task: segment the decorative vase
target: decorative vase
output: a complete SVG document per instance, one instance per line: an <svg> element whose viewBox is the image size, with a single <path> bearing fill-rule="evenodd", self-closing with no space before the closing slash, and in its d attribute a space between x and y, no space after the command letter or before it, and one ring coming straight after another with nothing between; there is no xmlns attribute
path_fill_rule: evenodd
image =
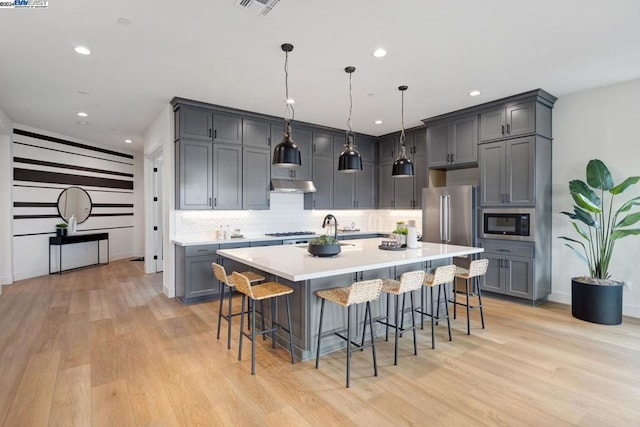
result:
<svg viewBox="0 0 640 427"><path fill-rule="evenodd" d="M609 285L603 285L586 283L580 278L572 278L572 315L579 319L594 323L606 325L618 325L622 323L622 311L623 289L622 283L617 282L613 282Z"/></svg>

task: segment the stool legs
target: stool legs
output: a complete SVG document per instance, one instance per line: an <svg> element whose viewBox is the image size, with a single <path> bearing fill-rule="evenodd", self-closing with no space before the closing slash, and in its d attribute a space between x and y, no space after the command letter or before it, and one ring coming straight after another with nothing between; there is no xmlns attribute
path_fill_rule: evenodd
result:
<svg viewBox="0 0 640 427"><path fill-rule="evenodd" d="M479 302L479 304L481 319L482 329L485 329L485 322L484 320L482 298L480 283L480 279L478 277L476 283ZM484 284L485 277L487 276L483 275L482 278Z"/></svg>
<svg viewBox="0 0 640 427"><path fill-rule="evenodd" d="M347 306L347 344L346 367L346 387L349 388L350 386L350 375L351 353L351 306Z"/></svg>
<svg viewBox="0 0 640 427"><path fill-rule="evenodd" d="M322 324L325 304L325 300L323 297L321 300L321 306L320 315L319 326L318 335L317 346L316 357L315 368L318 369L319 367L319 361L321 345L322 329Z"/></svg>
<svg viewBox="0 0 640 427"><path fill-rule="evenodd" d="M374 372L374 376L378 376L378 374L376 356L375 342L373 334L373 326L371 310L370 306L370 302L367 302L366 304L365 321L366 324L366 316L368 312L369 318L369 322L371 337L372 352L373 358Z"/></svg>
<svg viewBox="0 0 640 427"><path fill-rule="evenodd" d="M469 282L468 278L465 282L466 303L466 312L467 320L466 318L467 326L467 335L470 335L470 297L469 286Z"/></svg>
<svg viewBox="0 0 640 427"><path fill-rule="evenodd" d="M291 318L290 305L290 300L289 295L285 295L286 299L287 319L288 324L289 340L289 345L292 364L295 364L293 347L292 328Z"/></svg>
<svg viewBox="0 0 640 427"><path fill-rule="evenodd" d="M420 311L422 323L421 328L424 329L424 316L426 315L431 318L431 329L432 349L435 349L435 327L441 318L439 314L440 296L440 287L438 290L438 299L434 298L434 293L433 286L429 286L429 294L431 309L430 313L423 308L425 302L424 297L424 286L421 290L422 305L418 310L412 307L412 311ZM447 321L447 325L449 341L452 341L451 327L448 303L446 284L439 284L438 287L444 286L445 302L445 317ZM436 300L437 302L437 308L436 305Z"/></svg>

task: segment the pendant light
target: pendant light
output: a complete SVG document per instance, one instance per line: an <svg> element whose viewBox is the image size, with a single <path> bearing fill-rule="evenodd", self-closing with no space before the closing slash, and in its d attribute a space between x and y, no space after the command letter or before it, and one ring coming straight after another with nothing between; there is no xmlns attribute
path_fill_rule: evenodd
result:
<svg viewBox="0 0 640 427"><path fill-rule="evenodd" d="M404 85L397 88L401 91L402 97L401 123L400 146L400 153L396 160L394 161L392 169L392 177L397 178L410 177L414 176L414 166L410 159L406 157L405 137L404 120L404 93L408 88L408 86Z"/></svg>
<svg viewBox="0 0 640 427"><path fill-rule="evenodd" d="M284 129L283 140L274 149L272 164L279 167L288 168L293 168L301 165L301 154L299 148L291 138L292 133L290 123L293 119L295 114L294 108L288 94L288 55L293 49L293 45L286 43L281 45L281 49L285 52L285 62L284 66L285 76L285 102Z"/></svg>
<svg viewBox="0 0 640 427"><path fill-rule="evenodd" d="M339 172L350 173L358 172L362 170L362 161L361 156L355 147L354 142L355 135L352 130L351 125L352 103L352 92L351 81L352 73L355 72L355 67L351 66L345 67L345 72L349 74L349 116L347 122L349 130L346 134L345 147L344 151L340 154L338 168Z"/></svg>

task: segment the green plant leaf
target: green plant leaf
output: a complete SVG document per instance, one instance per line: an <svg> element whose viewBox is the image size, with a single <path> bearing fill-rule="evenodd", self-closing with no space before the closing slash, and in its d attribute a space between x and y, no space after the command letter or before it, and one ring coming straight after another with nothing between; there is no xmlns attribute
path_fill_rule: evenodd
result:
<svg viewBox="0 0 640 427"><path fill-rule="evenodd" d="M617 240L627 236L634 235L640 235L640 229L635 228L637 229L631 229L615 230L611 235L611 239L613 240Z"/></svg>
<svg viewBox="0 0 640 427"><path fill-rule="evenodd" d="M631 214L627 216L620 221L616 224L615 228L629 226L636 223L636 222L640 221L640 212L636 212L638 213Z"/></svg>
<svg viewBox="0 0 640 427"><path fill-rule="evenodd" d="M587 184L580 180L573 180L569 182L569 190L571 195L578 206L591 212L601 212L601 199L597 195Z"/></svg>
<svg viewBox="0 0 640 427"><path fill-rule="evenodd" d="M563 211L559 213L566 215L572 219L578 219L576 214L571 212L570 212Z"/></svg>
<svg viewBox="0 0 640 427"><path fill-rule="evenodd" d="M611 190L614 186L613 180L610 172L606 166L602 161L597 159L593 159L588 162L586 170L587 182L591 187L604 190Z"/></svg>
<svg viewBox="0 0 640 427"><path fill-rule="evenodd" d="M638 196L624 203L618 210L616 214L617 214L628 211L634 206L636 205L640 205L640 196Z"/></svg>
<svg viewBox="0 0 640 427"><path fill-rule="evenodd" d="M576 216L575 220L576 219L582 222L591 227L597 228L599 229L600 228L600 224L596 221L596 219L591 216L591 214L576 206L574 206L574 211Z"/></svg>
<svg viewBox="0 0 640 427"><path fill-rule="evenodd" d="M579 227L579 226L576 222L572 222L572 224L574 228L578 233L581 237L582 236L585 240L590 241L590 239L587 233Z"/></svg>
<svg viewBox="0 0 640 427"><path fill-rule="evenodd" d="M585 256L571 245L565 243L565 246L569 247L575 254L576 256L586 264L589 265L589 263Z"/></svg>
<svg viewBox="0 0 640 427"><path fill-rule="evenodd" d="M634 177L630 177L626 179L620 184L610 189L610 193L615 195L624 192L626 189L640 181L640 176L636 176Z"/></svg>

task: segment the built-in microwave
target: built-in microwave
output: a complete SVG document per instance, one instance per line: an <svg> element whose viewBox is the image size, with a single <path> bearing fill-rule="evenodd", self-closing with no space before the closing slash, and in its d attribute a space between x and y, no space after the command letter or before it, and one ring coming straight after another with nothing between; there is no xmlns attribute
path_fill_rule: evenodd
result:
<svg viewBox="0 0 640 427"><path fill-rule="evenodd" d="M481 230L480 237L485 238L504 239L526 241L534 241L534 235L535 214L534 209L517 209L501 208L499 209L487 209L481 210Z"/></svg>

